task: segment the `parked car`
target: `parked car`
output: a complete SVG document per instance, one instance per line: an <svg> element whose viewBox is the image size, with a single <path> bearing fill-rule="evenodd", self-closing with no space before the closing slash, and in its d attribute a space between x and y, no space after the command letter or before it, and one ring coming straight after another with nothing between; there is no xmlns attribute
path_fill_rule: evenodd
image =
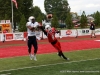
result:
<svg viewBox="0 0 100 75"><path fill-rule="evenodd" d="M59 28L66 28L66 24L65 23L61 23L60 25L59 23Z"/></svg>

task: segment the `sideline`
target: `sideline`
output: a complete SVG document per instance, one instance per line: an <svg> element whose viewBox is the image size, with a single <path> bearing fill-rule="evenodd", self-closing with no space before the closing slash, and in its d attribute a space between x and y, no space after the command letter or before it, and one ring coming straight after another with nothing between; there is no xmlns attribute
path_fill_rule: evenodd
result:
<svg viewBox="0 0 100 75"><path fill-rule="evenodd" d="M93 48L91 49L84 49L72 51L63 51L63 53L75 52L78 51L76 52L83 51L90 51L96 49L100 49L100 48ZM28 55L21 55L23 56L18 56L8 57L0 58L0 60L13 58L17 57L21 57L30 56ZM55 53L58 53L56 52L52 52L50 53L41 53L36 55L50 54Z"/></svg>

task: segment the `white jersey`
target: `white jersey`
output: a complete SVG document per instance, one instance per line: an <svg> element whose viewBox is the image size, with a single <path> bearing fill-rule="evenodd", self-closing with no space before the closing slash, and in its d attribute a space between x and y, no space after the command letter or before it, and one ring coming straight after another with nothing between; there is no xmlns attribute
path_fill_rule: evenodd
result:
<svg viewBox="0 0 100 75"><path fill-rule="evenodd" d="M32 22L28 22L27 21L26 26L37 27L39 25L38 22L36 22L33 24ZM36 36L36 35L35 31L33 31L28 28L27 29L28 36Z"/></svg>

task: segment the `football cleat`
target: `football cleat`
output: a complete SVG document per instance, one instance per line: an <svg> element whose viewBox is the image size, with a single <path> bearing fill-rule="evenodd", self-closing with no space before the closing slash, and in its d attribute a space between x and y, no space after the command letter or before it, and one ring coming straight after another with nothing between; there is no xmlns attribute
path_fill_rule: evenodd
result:
<svg viewBox="0 0 100 75"><path fill-rule="evenodd" d="M35 54L33 57L33 58L36 62L37 61L36 56Z"/></svg>
<svg viewBox="0 0 100 75"><path fill-rule="evenodd" d="M30 60L34 59L33 58L33 55L32 54L28 55L30 56Z"/></svg>
<svg viewBox="0 0 100 75"><path fill-rule="evenodd" d="M59 53L61 52L57 53L59 57L61 57L61 53Z"/></svg>

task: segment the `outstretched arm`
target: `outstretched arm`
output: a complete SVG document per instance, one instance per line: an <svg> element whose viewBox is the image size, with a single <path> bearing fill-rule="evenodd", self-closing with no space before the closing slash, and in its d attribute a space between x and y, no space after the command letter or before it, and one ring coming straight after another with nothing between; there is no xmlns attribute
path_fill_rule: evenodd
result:
<svg viewBox="0 0 100 75"><path fill-rule="evenodd" d="M47 36L47 32L44 30L43 26L38 27L43 31L46 36Z"/></svg>
<svg viewBox="0 0 100 75"><path fill-rule="evenodd" d="M56 30L56 33L60 33L60 30Z"/></svg>

